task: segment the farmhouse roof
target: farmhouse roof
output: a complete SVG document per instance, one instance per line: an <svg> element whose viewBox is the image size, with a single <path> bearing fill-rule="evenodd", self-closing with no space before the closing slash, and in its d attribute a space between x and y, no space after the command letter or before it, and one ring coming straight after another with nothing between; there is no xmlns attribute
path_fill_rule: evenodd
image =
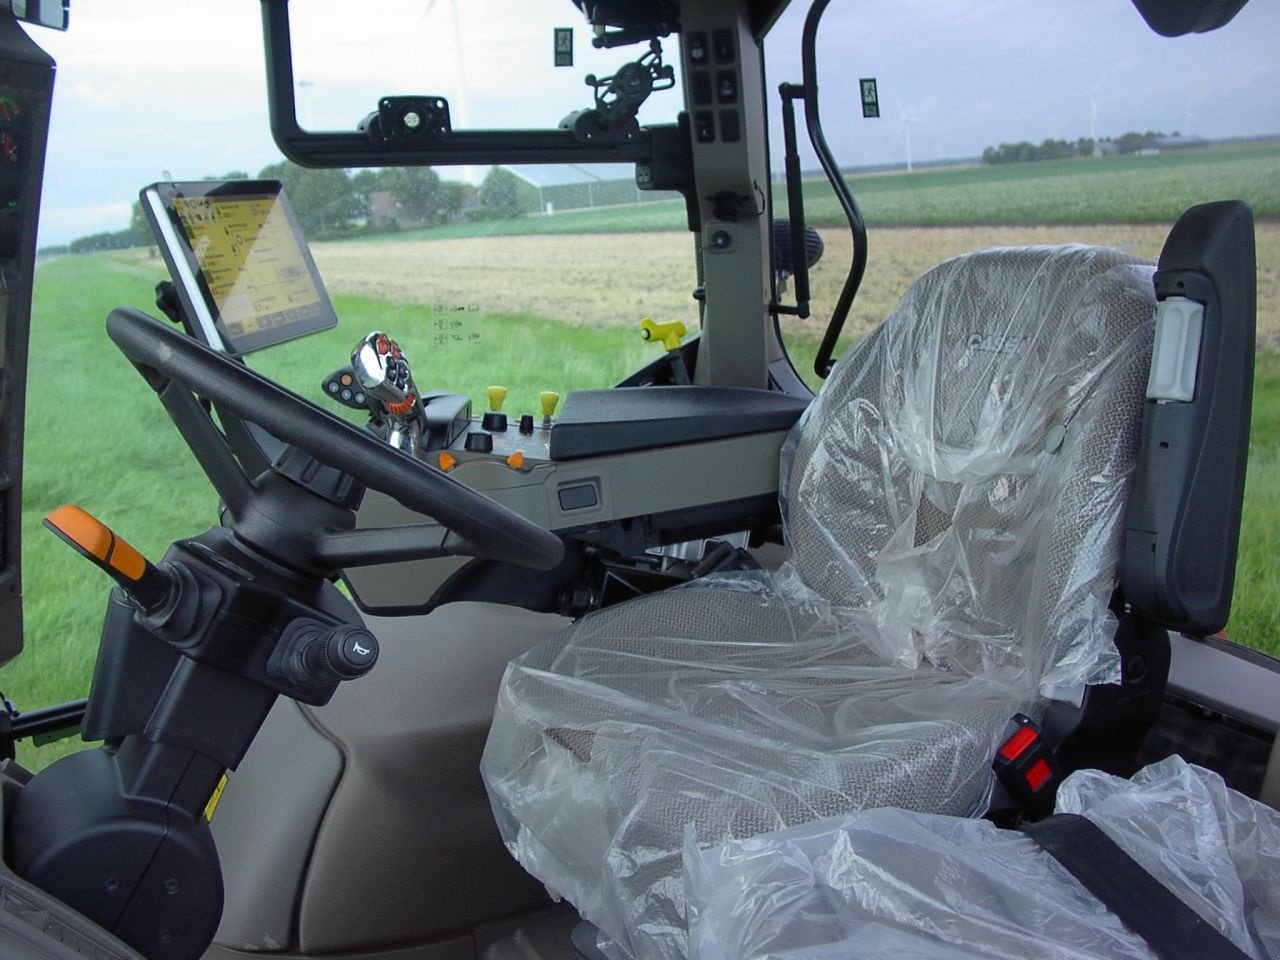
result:
<svg viewBox="0 0 1280 960"><path fill-rule="evenodd" d="M1206 146L1208 142L1202 137L1198 135L1172 135L1152 138L1148 145L1161 149L1173 149L1184 147Z"/></svg>
<svg viewBox="0 0 1280 960"><path fill-rule="evenodd" d="M547 187L633 179L633 168L626 164L555 164L553 165L508 165L503 167L525 182L535 187Z"/></svg>

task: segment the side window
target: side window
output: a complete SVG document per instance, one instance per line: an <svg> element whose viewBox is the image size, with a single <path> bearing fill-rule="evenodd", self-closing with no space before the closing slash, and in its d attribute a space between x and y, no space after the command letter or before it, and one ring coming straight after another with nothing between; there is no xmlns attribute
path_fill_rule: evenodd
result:
<svg viewBox="0 0 1280 960"><path fill-rule="evenodd" d="M1180 38L1179 59L1188 69L1172 82L1165 68L1171 43L1155 35L1129 4L1095 13L1106 20L1089 26L1067 11L1032 11L1008 1L983 10L944 12L909 27L861 17L851 5L833 4L824 18L816 51L825 135L866 219L869 264L836 353L875 327L893 310L911 279L948 257L985 246L1075 242L1109 244L1143 258L1155 258L1171 224L1188 205L1228 197L1244 199L1256 210L1262 283L1273 224L1265 222L1280 202L1280 108L1237 85L1248 69L1274 71L1254 29L1239 21L1218 32ZM826 253L812 271L812 318L780 317L781 338L798 372L816 387L812 360L850 266L849 229L804 134L802 114L800 132L806 218L822 235ZM769 86L801 81L800 38L806 9L787 9L766 45ZM785 216L781 114L776 100L769 113L775 216ZM863 118L861 80L876 78L880 116ZM1067 48L1051 38L1083 33L1097 39ZM1239 17L1266 20L1269 14L1244 10ZM1277 322L1259 315L1260 332Z"/></svg>
<svg viewBox="0 0 1280 960"><path fill-rule="evenodd" d="M1080 242L1106 245L1154 261L1176 217L1196 203L1231 198L1246 200L1255 212L1258 272L1257 343L1252 435L1234 605L1227 631L1233 640L1278 653L1280 591L1272 574L1275 531L1280 523L1280 229L1280 103L1257 92L1280 81L1280 66L1266 44L1280 25L1276 11L1247 5L1225 29L1168 41L1152 33L1129 3L1091 8L1092 23L1081 23L1081 11L1000 2L980 10L938 8L927 22L865 17L851 4L832 4L818 37L819 78L826 136L869 226L868 269L836 350L837 356L887 318L914 277L951 256L989 246ZM797 371L817 390L813 359L851 262L849 231L801 131L807 220L821 232L826 251L812 272L812 318L780 317L781 340ZM767 43L769 86L801 81L800 38L805 9L786 10ZM769 120L776 215L785 215L780 112L775 103ZM860 108L861 80L874 77L878 84L879 118L864 119Z"/></svg>

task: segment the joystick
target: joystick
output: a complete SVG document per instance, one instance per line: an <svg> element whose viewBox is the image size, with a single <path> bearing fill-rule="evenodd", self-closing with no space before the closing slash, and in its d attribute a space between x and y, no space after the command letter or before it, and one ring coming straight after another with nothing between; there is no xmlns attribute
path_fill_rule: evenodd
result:
<svg viewBox="0 0 1280 960"><path fill-rule="evenodd" d="M366 397L376 426L384 432L384 437L389 444L415 457L420 444L425 415L407 358L397 343L382 332L374 331L362 339L351 353L351 365L356 378Z"/></svg>

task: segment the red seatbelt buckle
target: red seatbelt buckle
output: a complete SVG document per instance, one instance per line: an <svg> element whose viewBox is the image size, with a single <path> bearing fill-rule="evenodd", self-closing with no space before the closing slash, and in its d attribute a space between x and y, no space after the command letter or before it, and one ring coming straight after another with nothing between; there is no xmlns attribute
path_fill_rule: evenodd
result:
<svg viewBox="0 0 1280 960"><path fill-rule="evenodd" d="M1062 779L1062 773L1053 751L1044 739L1039 725L1027 716L1019 713L1007 725L1001 737L993 759L993 769L1002 787L1026 814L1039 817L1051 812L1057 788Z"/></svg>

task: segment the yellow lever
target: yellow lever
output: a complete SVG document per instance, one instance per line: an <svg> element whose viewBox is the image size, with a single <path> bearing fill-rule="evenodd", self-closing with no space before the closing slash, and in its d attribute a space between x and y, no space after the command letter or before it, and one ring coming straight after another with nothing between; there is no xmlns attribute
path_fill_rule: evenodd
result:
<svg viewBox="0 0 1280 960"><path fill-rule="evenodd" d="M507 387L494 385L487 388L487 395L489 403L489 409L493 411L500 411L507 395Z"/></svg>
<svg viewBox="0 0 1280 960"><path fill-rule="evenodd" d="M684 323L679 321L673 321L662 323L656 323L650 318L644 318L640 323L642 339L649 341L661 341L666 350L671 351L679 349L681 345L681 338L686 334L687 329Z"/></svg>
<svg viewBox="0 0 1280 960"><path fill-rule="evenodd" d="M542 391L539 395L540 408L545 419L550 419L553 415L560 399L559 393L552 391Z"/></svg>

